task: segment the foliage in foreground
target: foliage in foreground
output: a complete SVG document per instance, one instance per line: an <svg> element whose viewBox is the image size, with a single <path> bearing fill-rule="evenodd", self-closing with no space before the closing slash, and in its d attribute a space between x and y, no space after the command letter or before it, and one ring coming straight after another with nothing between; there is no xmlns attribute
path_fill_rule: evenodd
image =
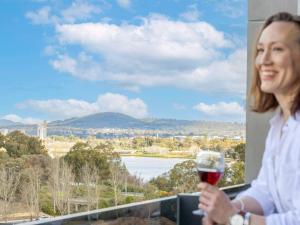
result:
<svg viewBox="0 0 300 225"><path fill-rule="evenodd" d="M120 156L114 152L114 146L109 142L102 142L94 146L86 142L79 142L73 146L70 152L64 157L60 159L52 159L47 155L46 150L41 141L36 138L27 136L19 132L12 132L6 136L0 135L0 148L5 148L6 152L0 151L0 204L1 214L5 219L10 212L11 214L16 204L22 204L26 210L31 213L31 218L38 218L40 211L52 215L59 215L88 210L122 204L171 195L181 192L197 192L198 179L194 160L190 160L177 164L168 172L146 183L139 178L129 174L125 166L121 164ZM226 168L223 179L219 182L219 186L226 186L244 182L244 167L245 145L241 144L225 151L225 155L231 162L230 167ZM142 146L151 146L155 142L151 139L147 139L145 143L135 138L134 143L135 147ZM80 201L84 204L76 210L74 202ZM177 140L171 149L177 149L181 148ZM189 145L191 141L185 140L182 145ZM127 192L134 192L134 195L126 195ZM155 141L163 142L159 139Z"/></svg>

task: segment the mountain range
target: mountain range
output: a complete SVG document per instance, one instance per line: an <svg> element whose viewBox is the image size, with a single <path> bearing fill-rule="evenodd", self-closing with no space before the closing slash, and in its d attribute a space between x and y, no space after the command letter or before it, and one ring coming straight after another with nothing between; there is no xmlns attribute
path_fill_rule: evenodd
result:
<svg viewBox="0 0 300 225"><path fill-rule="evenodd" d="M55 121L49 124L49 126L62 126L66 127L87 128L110 128L131 129L157 130L166 129L176 129L179 127L191 125L197 121L180 120L170 119L137 119L121 113L106 112L104 113L99 113L83 117L70 119L62 121Z"/></svg>
<svg viewBox="0 0 300 225"><path fill-rule="evenodd" d="M151 130L164 130L194 132L199 133L199 131L203 132L204 131L240 131L245 130L245 125L241 123L223 122L201 121L178 120L176 119L138 119L124 114L111 112L105 112L89 115L87 116L54 121L48 123L48 130L64 130L68 129L70 130L74 129L79 130L98 129L102 129L106 128L111 129L128 129ZM5 128L9 129L16 128L28 130L29 129L34 130L37 125L28 125L20 123L16 123L11 121L2 119L0 122L0 128Z"/></svg>

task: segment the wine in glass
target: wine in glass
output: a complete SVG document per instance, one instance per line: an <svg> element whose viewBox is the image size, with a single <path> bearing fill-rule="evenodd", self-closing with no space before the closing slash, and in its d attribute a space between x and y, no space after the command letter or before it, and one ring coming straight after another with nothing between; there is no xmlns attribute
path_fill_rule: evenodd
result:
<svg viewBox="0 0 300 225"><path fill-rule="evenodd" d="M224 172L225 165L224 158L224 154L221 152L210 151L206 150L202 150L197 154L196 159L197 171L201 182L206 182L212 185L216 185L217 183L221 178ZM202 210L198 209L193 211L194 216L195 215L204 215L204 213Z"/></svg>

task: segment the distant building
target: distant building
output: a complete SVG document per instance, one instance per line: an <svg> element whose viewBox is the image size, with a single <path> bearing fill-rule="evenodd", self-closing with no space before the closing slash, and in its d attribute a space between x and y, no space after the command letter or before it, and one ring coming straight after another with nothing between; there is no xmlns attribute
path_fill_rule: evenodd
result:
<svg viewBox="0 0 300 225"><path fill-rule="evenodd" d="M47 137L47 123L45 120L44 122L38 125L37 130L37 137L41 138L39 139L41 140L45 140Z"/></svg>

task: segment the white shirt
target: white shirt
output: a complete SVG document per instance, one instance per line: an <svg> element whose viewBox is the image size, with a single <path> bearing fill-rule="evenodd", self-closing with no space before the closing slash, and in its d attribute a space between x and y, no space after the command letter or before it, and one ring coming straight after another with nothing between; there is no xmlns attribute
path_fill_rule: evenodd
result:
<svg viewBox="0 0 300 225"><path fill-rule="evenodd" d="M300 113L298 112L295 117L291 116L285 123L279 111L270 121L271 126L266 141L265 150L261 168L257 179L253 181L250 188L237 197L249 196L257 200L263 209L267 225L300 225Z"/></svg>

